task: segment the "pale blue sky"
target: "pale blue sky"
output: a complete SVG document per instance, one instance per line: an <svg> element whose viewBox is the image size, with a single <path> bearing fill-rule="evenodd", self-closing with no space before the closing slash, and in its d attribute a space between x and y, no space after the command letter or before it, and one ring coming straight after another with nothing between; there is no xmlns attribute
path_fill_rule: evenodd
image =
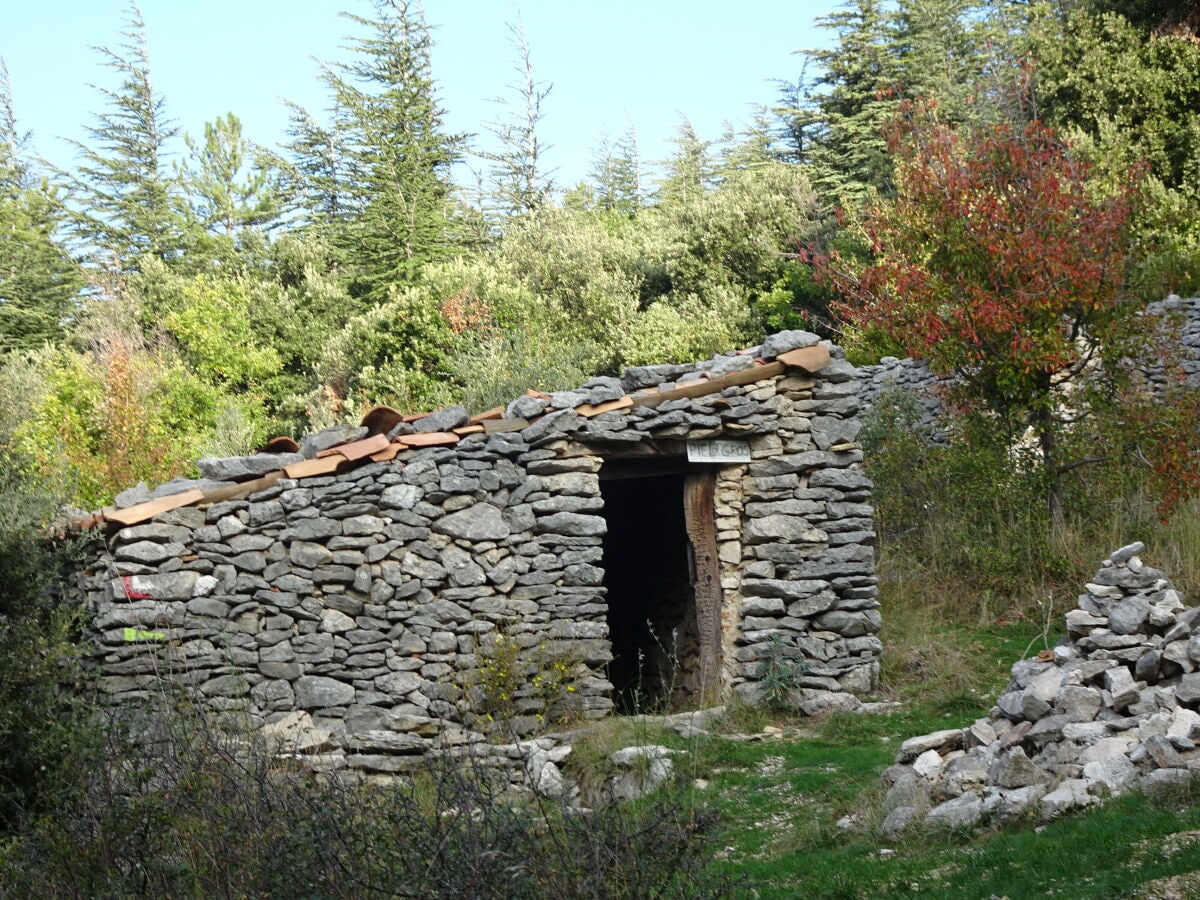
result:
<svg viewBox="0 0 1200 900"><path fill-rule="evenodd" d="M685 115L704 139L720 138L724 123L745 124L752 118L754 104L770 104L778 94L772 79L796 79L803 61L794 51L829 42L829 33L813 27L814 19L840 6L839 0L739 0L425 0L426 18L434 30L433 68L449 130L485 133L485 125L502 111L488 99L502 94L515 76L506 23L522 15L537 79L554 85L546 104L542 134L560 186L584 178L603 132L617 137L633 125L646 160L665 157L677 125ZM357 0L141 0L156 90L165 96L168 114L183 130L200 134L204 123L231 110L242 119L249 138L273 147L282 141L287 119L281 97L319 111L325 102L314 61L346 58L340 47L352 24L338 16L340 8L369 14L370 4ZM62 166L74 158L60 137L78 137L99 100L89 83L116 87L91 45L117 47L126 0L3 0L0 51L9 68L19 128L33 132L35 151Z"/></svg>

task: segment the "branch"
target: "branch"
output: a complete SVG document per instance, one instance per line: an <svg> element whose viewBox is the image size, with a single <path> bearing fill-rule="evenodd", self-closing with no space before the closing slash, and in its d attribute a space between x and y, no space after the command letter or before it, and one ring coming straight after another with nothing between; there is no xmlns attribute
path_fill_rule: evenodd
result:
<svg viewBox="0 0 1200 900"><path fill-rule="evenodd" d="M1056 470L1056 475L1061 475L1080 467L1089 464L1103 462L1110 460L1112 456L1107 455L1103 456L1087 457L1059 466Z"/></svg>

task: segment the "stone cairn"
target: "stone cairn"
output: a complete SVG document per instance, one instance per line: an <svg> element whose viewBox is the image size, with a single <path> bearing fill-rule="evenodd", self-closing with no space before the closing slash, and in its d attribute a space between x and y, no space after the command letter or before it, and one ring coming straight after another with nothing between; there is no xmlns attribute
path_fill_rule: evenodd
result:
<svg viewBox="0 0 1200 900"><path fill-rule="evenodd" d="M1003 820L1026 815L1044 820L1134 788L1148 791L1188 783L1200 764L1195 737L1200 735L1200 607L1185 607L1180 594L1160 571L1147 566L1137 556L1145 547L1140 541L1121 548L1104 561L1075 608L1066 614L1067 637L1055 647L1013 665L1011 682L987 716L964 728L939 731L904 741L895 764L884 773L889 811L880 830L890 839L914 823L970 828L984 819Z"/></svg>

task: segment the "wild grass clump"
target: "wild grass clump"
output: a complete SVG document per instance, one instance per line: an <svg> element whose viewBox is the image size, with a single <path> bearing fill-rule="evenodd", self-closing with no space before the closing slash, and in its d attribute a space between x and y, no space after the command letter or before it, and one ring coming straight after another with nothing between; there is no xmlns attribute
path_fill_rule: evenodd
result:
<svg viewBox="0 0 1200 900"><path fill-rule="evenodd" d="M1031 448L1012 442L984 419L943 412L949 438L938 444L911 395L891 390L876 402L862 433L867 468L875 484L874 500L879 538L878 571L886 621L895 622L898 610L933 609L938 616L958 623L981 626L1014 621L1041 625L1058 621L1108 552L1135 539L1147 543L1147 560L1163 569L1183 589L1200 588L1200 500L1182 502L1167 523L1160 519L1148 472L1132 454L1115 453L1072 469L1061 484L1066 513L1063 522L1052 523L1047 509L1045 484ZM1074 456L1082 458L1090 451L1081 444Z"/></svg>
<svg viewBox="0 0 1200 900"><path fill-rule="evenodd" d="M1012 663L1053 645L1062 636L1063 614L1074 606L1080 590L1109 552L1136 539L1147 543L1146 561L1162 569L1193 602L1200 587L1200 498L1179 503L1169 521L1162 521L1149 470L1132 454L1121 454L1115 437L1099 448L1085 446L1082 436L1074 436L1073 458L1094 455L1098 461L1071 469L1062 484L1066 518L1057 524L1050 520L1042 471L1028 448L1012 442L980 417L955 416L952 409L943 409L941 441L922 420L923 410L909 393L890 390L874 406L862 430L866 467L873 480L878 540L877 571L884 623L883 683L886 694L907 701L982 714L1004 683Z"/></svg>

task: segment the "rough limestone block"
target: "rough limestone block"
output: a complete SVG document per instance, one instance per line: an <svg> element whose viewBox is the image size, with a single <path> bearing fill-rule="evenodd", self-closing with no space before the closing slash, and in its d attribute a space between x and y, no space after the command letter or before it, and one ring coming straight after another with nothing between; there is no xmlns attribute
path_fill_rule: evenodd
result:
<svg viewBox="0 0 1200 900"><path fill-rule="evenodd" d="M982 799L973 793L965 793L933 808L925 816L926 824L935 827L958 828L970 828L977 824L982 817Z"/></svg>

